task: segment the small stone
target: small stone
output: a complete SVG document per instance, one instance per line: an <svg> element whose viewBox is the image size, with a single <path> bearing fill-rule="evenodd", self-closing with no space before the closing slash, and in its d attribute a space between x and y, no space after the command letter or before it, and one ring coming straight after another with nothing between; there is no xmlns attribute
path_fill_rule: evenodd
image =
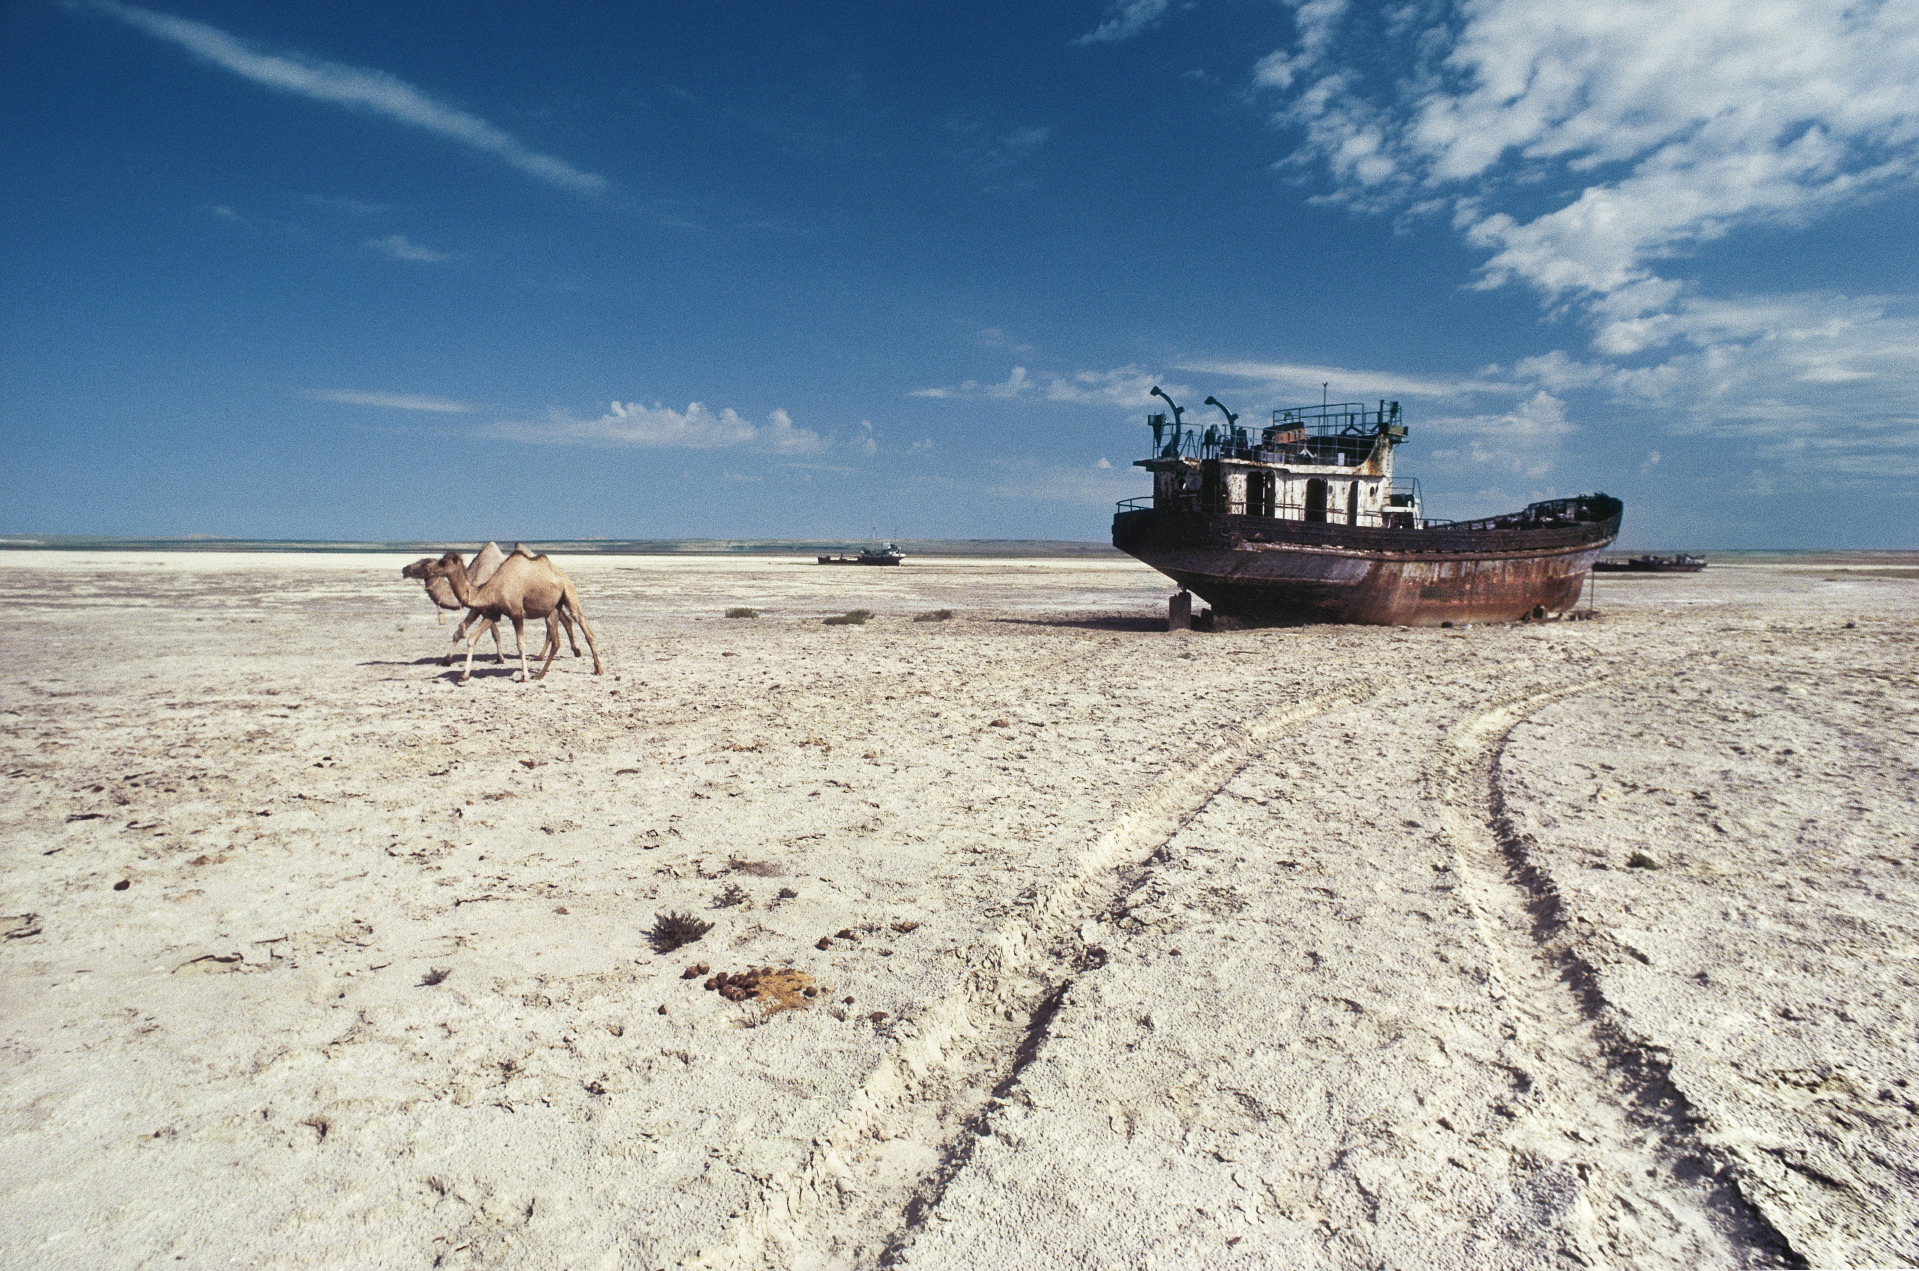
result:
<svg viewBox="0 0 1919 1271"><path fill-rule="evenodd" d="M1007 728L1011 726L1007 719L1000 718L992 720L989 725L990 727L1001 728Z"/></svg>
<svg viewBox="0 0 1919 1271"><path fill-rule="evenodd" d="M123 879L113 885L113 890L118 891L122 891L127 890L130 886L130 879Z"/></svg>
<svg viewBox="0 0 1919 1271"><path fill-rule="evenodd" d="M664 1015L668 1014L666 1004L660 1004L657 1008L657 1014Z"/></svg>
<svg viewBox="0 0 1919 1271"><path fill-rule="evenodd" d="M815 947L820 950L829 950L833 948L831 938L823 936L816 943Z"/></svg>
<svg viewBox="0 0 1919 1271"><path fill-rule="evenodd" d="M1642 850L1635 850L1628 858L1627 864L1632 868L1649 869L1656 869L1661 868L1661 862L1653 855Z"/></svg>

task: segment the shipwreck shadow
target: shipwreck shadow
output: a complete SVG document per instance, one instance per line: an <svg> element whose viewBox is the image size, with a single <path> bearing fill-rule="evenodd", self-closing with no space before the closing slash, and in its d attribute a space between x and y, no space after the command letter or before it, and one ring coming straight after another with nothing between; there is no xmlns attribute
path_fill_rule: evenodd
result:
<svg viewBox="0 0 1919 1271"><path fill-rule="evenodd" d="M1072 617L1018 618L1005 617L990 619L994 623L1108 631L1164 634L1167 630L1167 619L1161 616L1111 615L1081 615Z"/></svg>

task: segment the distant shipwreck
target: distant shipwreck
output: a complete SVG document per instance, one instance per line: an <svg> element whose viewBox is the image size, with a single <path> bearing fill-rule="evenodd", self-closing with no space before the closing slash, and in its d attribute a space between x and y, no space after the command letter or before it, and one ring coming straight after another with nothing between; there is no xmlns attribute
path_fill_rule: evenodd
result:
<svg viewBox="0 0 1919 1271"><path fill-rule="evenodd" d="M1552 619L1573 609L1594 561L1618 534L1624 504L1603 492L1536 503L1516 512L1461 523L1424 518L1416 481L1393 479L1394 449L1407 437L1398 402L1344 403L1276 410L1265 428L1250 429L1213 397L1226 422L1200 429L1184 424L1182 408L1155 386L1171 413L1149 415L1155 454L1135 463L1153 474L1153 496L1122 501L1113 522L1113 544L1208 601L1217 614L1257 624L1346 623L1422 626Z"/></svg>

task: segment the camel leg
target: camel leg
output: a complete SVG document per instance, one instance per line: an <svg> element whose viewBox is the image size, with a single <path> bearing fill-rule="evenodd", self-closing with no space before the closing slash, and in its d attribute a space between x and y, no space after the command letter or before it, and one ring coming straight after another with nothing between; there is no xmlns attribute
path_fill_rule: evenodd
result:
<svg viewBox="0 0 1919 1271"><path fill-rule="evenodd" d="M569 581L566 588L562 603L572 611L572 615L584 633L594 661L594 674L599 675L604 674L604 666L598 653L594 635L587 621L576 590Z"/></svg>
<svg viewBox="0 0 1919 1271"><path fill-rule="evenodd" d="M531 681L526 656L523 632L524 620L519 614L510 615L516 638L516 644L522 669L519 679L523 684Z"/></svg>
<svg viewBox="0 0 1919 1271"><path fill-rule="evenodd" d="M465 663L462 673L457 682L464 684L470 681L473 654L483 630L478 624L474 624L471 628L468 639Z"/></svg>
<svg viewBox="0 0 1919 1271"><path fill-rule="evenodd" d="M574 619L566 606L563 605L554 611L565 631L572 654L576 658L582 656L577 635L574 626Z"/></svg>
<svg viewBox="0 0 1919 1271"><path fill-rule="evenodd" d="M496 658L499 665L504 666L506 662L502 642L498 630L498 622L496 618L488 621L488 628L492 633L496 648Z"/></svg>
<svg viewBox="0 0 1919 1271"><path fill-rule="evenodd" d="M548 672L552 661L556 657L560 647L558 631L555 625L553 616L549 614L548 625L548 641L542 652L543 663L542 668L535 678L543 679ZM564 613L563 607L555 609L554 614Z"/></svg>
<svg viewBox="0 0 1919 1271"><path fill-rule="evenodd" d="M476 620L475 611L468 610L462 617L452 634L452 639L442 659L442 666L450 666L461 645L466 641L470 625ZM442 623L444 620L444 611L442 611Z"/></svg>

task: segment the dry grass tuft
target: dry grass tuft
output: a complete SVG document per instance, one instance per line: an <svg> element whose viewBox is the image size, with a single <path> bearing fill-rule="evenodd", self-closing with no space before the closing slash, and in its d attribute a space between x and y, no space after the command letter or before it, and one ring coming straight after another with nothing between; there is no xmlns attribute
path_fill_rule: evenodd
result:
<svg viewBox="0 0 1919 1271"><path fill-rule="evenodd" d="M754 619L761 616L760 611L752 608L744 607L734 607L727 610L724 616L729 619Z"/></svg>
<svg viewBox="0 0 1919 1271"><path fill-rule="evenodd" d="M649 939L659 953L667 953L699 940L712 929L712 924L695 918L688 913L674 912L666 914L657 914L655 922L649 934Z"/></svg>
<svg viewBox="0 0 1919 1271"><path fill-rule="evenodd" d="M939 609L918 614L914 617L914 622L930 622L951 620L956 615L952 609Z"/></svg>
<svg viewBox="0 0 1919 1271"><path fill-rule="evenodd" d="M823 619L824 625L863 625L874 616L872 611L864 609L853 609L844 614Z"/></svg>

